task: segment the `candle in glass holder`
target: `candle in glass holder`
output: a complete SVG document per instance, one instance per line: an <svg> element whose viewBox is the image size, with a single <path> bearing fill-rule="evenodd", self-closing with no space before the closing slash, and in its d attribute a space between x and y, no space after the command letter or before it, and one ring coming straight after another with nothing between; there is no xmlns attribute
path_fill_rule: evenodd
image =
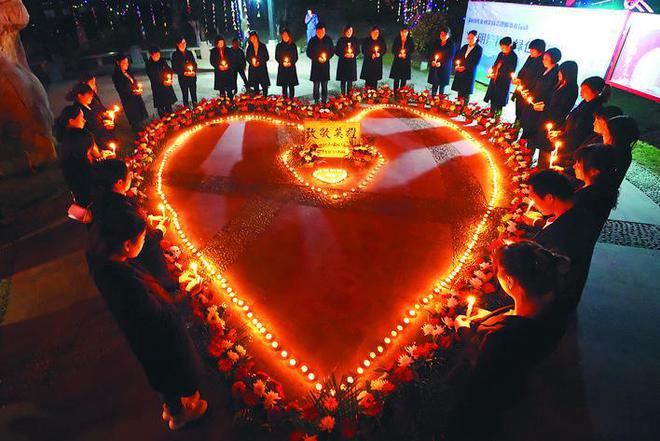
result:
<svg viewBox="0 0 660 441"><path fill-rule="evenodd" d="M353 55L353 52L352 43L350 42L347 43L346 57L350 57L349 58Z"/></svg>
<svg viewBox="0 0 660 441"><path fill-rule="evenodd" d="M438 63L440 60L440 53L436 53L434 57L434 63L438 64Z"/></svg>
<svg viewBox="0 0 660 441"><path fill-rule="evenodd" d="M256 67L258 66L258 61L256 57L253 57L251 61L253 66Z"/></svg>
<svg viewBox="0 0 660 441"><path fill-rule="evenodd" d="M400 58L406 58L406 49L404 48L403 47L400 51Z"/></svg>
<svg viewBox="0 0 660 441"><path fill-rule="evenodd" d="M284 57L283 62L283 66L286 67L290 67L291 65L290 58L288 57Z"/></svg>
<svg viewBox="0 0 660 441"><path fill-rule="evenodd" d="M194 67L192 63L188 62L187 64L186 62L186 71L190 77L191 76L194 75Z"/></svg>
<svg viewBox="0 0 660 441"><path fill-rule="evenodd" d="M172 74L170 73L166 73L163 83L166 86L172 86L173 81Z"/></svg>
<svg viewBox="0 0 660 441"><path fill-rule="evenodd" d="M373 50L373 57L376 58L380 57L380 53L379 52L380 48L379 46L375 46Z"/></svg>
<svg viewBox="0 0 660 441"><path fill-rule="evenodd" d="M224 58L220 61L219 65L219 69L222 71L227 71L229 67L227 62Z"/></svg>
<svg viewBox="0 0 660 441"><path fill-rule="evenodd" d="M545 127L547 132L550 132L553 128L554 126L552 122L547 122L549 123L546 123Z"/></svg>
<svg viewBox="0 0 660 441"><path fill-rule="evenodd" d="M198 276L198 271L197 273L198 267L198 266L196 262L191 262L190 265L190 269L192 272L194 278L197 278Z"/></svg>
<svg viewBox="0 0 660 441"><path fill-rule="evenodd" d="M109 141L108 146L114 156L116 154L116 150L117 146L115 142L110 142Z"/></svg>
<svg viewBox="0 0 660 441"><path fill-rule="evenodd" d="M319 60L321 63L325 63L327 59L327 54L324 52L320 54Z"/></svg>

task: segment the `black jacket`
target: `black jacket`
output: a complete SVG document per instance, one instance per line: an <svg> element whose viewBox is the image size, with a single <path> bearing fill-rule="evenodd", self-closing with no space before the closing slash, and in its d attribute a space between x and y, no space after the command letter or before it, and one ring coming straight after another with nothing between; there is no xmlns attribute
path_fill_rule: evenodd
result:
<svg viewBox="0 0 660 441"><path fill-rule="evenodd" d="M334 55L334 47L332 39L327 35L322 39L320 39L316 36L312 37L309 41L307 46L306 53L311 62L310 81L330 81L330 60ZM322 54L325 54L326 61L322 63L319 60Z"/></svg>
<svg viewBox="0 0 660 441"><path fill-rule="evenodd" d="M475 45L467 57L465 55L469 46L466 43L459 51L455 58L455 61L459 61L461 66L467 68L462 72L455 71L454 76L454 80L452 84L452 90L456 91L460 94L467 95L473 92L476 75L476 70L482 56L483 48L478 44Z"/></svg>
<svg viewBox="0 0 660 441"><path fill-rule="evenodd" d="M544 70L540 77L538 77L533 89L529 89L533 102L537 103L543 101L547 106L550 101L557 84L558 78L559 66L556 65L546 73ZM542 124L541 117L541 112L536 112L531 105L526 105L521 120L521 124L524 130L524 137L533 139L537 134L541 128Z"/></svg>
<svg viewBox="0 0 660 441"><path fill-rule="evenodd" d="M336 81L357 81L357 57L360 52L360 45L358 39L355 37L348 38L343 36L344 37L339 38L335 47L335 54L338 58L336 77ZM346 55L349 51L349 46L353 57L346 57Z"/></svg>
<svg viewBox="0 0 660 441"><path fill-rule="evenodd" d="M154 107L159 108L169 106L177 102L177 98L172 85L165 85L166 76L171 75L173 81L174 72L163 58L160 58L158 62L154 62L150 57L146 62L146 72L149 78L152 90L153 96Z"/></svg>
<svg viewBox="0 0 660 441"><path fill-rule="evenodd" d="M563 143L562 149L564 159L571 160L573 153L587 140L594 136L593 128L594 118L594 113L602 104L601 99L597 98L589 102L582 101L568 114L563 127L561 139Z"/></svg>
<svg viewBox="0 0 660 441"><path fill-rule="evenodd" d="M119 69L115 69L112 78L117 92L121 100L123 109L127 118L133 127L138 126L142 121L148 117L145 105L141 95L137 95L132 92L137 86L138 82L129 71L125 76Z"/></svg>
<svg viewBox="0 0 660 441"><path fill-rule="evenodd" d="M361 51L364 56L362 65L360 78L369 81L376 81L382 79L383 69L383 57L387 50L386 44L381 35L377 40L373 40L371 37L367 37L362 44ZM373 55L377 52L380 56L373 58ZM378 51L375 50L377 46Z"/></svg>
<svg viewBox="0 0 660 441"><path fill-rule="evenodd" d="M492 67L492 70L495 77L490 79L487 91L484 100L486 102L490 102L493 108L502 108L507 104L509 96L509 92L511 81L511 75L515 70L517 66L517 56L513 50L507 56L501 51Z"/></svg>
<svg viewBox="0 0 660 441"><path fill-rule="evenodd" d="M411 57L415 50L414 41L413 37L410 34L406 39L405 44L402 43L401 36L397 35L394 40L392 48L393 60L389 76L391 79L408 80L411 78ZM401 58L399 54L405 54L405 58Z"/></svg>
<svg viewBox="0 0 660 441"><path fill-rule="evenodd" d="M250 87L255 87L260 84L271 85L267 69L267 62L269 59L269 53L266 45L259 41L258 48L256 55L252 43L248 43L245 56L246 56L246 60L249 66L248 71L248 82ZM258 67L255 67L253 61L255 58L258 63Z"/></svg>
<svg viewBox="0 0 660 441"><path fill-rule="evenodd" d="M131 349L142 366L152 388L161 393L188 397L198 389L197 363L194 357L194 347L177 311L171 302L171 298L151 275L138 265L125 262L115 262L110 260L96 261L88 255L89 268L96 285Z"/></svg>
<svg viewBox="0 0 660 441"><path fill-rule="evenodd" d="M214 70L214 90L223 91L230 88L232 84L235 59L233 52L227 47L225 47L221 50L216 47L210 50L210 63Z"/></svg>
<svg viewBox="0 0 660 441"><path fill-rule="evenodd" d="M545 127L546 123L552 123L555 129L563 129L567 116L575 104L578 93L578 88L577 84L567 84L560 87L556 88L550 99L546 104L543 111L540 114L539 122L541 126L536 130L534 146L546 151L551 151L554 147L547 138L547 133Z"/></svg>
<svg viewBox="0 0 660 441"><path fill-rule="evenodd" d="M93 146L95 142L93 134L84 129L67 128L58 146L57 151L58 157L63 175L66 183L72 193L78 205L86 207L90 205L92 201L93 187L94 183L93 176L93 167L87 158L87 151Z"/></svg>
<svg viewBox="0 0 660 441"><path fill-rule="evenodd" d="M448 39L444 46L440 40L436 40L431 44L428 61L429 65L428 83L434 85L438 85L443 87L449 84L450 77L455 55L455 51L456 49L453 41ZM432 63L435 59L441 64L437 67L433 67Z"/></svg>
<svg viewBox="0 0 660 441"><path fill-rule="evenodd" d="M172 68L176 74L179 77L179 81L183 81L196 82L197 78L196 76L184 76L183 74L187 64L188 65L191 64L195 72L197 71L197 65L196 58L192 51L186 49L183 53L177 49L172 53L171 60Z"/></svg>
<svg viewBox="0 0 660 441"><path fill-rule="evenodd" d="M275 58L278 63L278 70L276 84L279 86L291 85L295 86L299 84L296 65L298 58L298 49L294 42L289 43L280 42L276 45ZM283 64L286 57L291 65L287 68Z"/></svg>

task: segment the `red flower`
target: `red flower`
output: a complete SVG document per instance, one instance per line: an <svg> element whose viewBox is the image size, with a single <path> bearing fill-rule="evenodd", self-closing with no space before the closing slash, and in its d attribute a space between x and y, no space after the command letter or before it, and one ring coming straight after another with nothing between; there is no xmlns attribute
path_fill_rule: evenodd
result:
<svg viewBox="0 0 660 441"><path fill-rule="evenodd" d="M303 431L299 430L295 430L290 434L289 439L289 441L302 441L306 435L307 434Z"/></svg>
<svg viewBox="0 0 660 441"><path fill-rule="evenodd" d="M245 403L248 407L252 407L256 406L259 402L259 398L257 395L250 391L249 391L244 394L243 399Z"/></svg>
<svg viewBox="0 0 660 441"><path fill-rule="evenodd" d="M369 416L373 416L378 415L382 411L383 407L383 403L379 401L376 401L374 397L371 393L367 393L363 399L362 399L361 403L364 409L364 414Z"/></svg>
<svg viewBox="0 0 660 441"><path fill-rule="evenodd" d="M232 361L227 358L223 358L219 360L218 360L217 364L219 372L228 372L232 369L233 365Z"/></svg>
<svg viewBox="0 0 660 441"><path fill-rule="evenodd" d="M244 382L242 381L236 381L232 386L232 395L236 398L242 397L243 395L246 391L246 386Z"/></svg>
<svg viewBox="0 0 660 441"><path fill-rule="evenodd" d="M381 389L381 393L385 396L389 395L390 394L395 391L396 387L392 382L386 381L382 387Z"/></svg>
<svg viewBox="0 0 660 441"><path fill-rule="evenodd" d="M492 283L488 282L489 283L485 283L482 287L482 291L486 294L490 294L495 292L496 291L495 287Z"/></svg>
<svg viewBox="0 0 660 441"><path fill-rule="evenodd" d="M234 378L241 380L247 378L249 374L249 370L248 366L244 365L240 365L242 366L237 367L234 374Z"/></svg>
<svg viewBox="0 0 660 441"><path fill-rule="evenodd" d="M302 417L303 419L308 421L312 421L316 420L319 416L319 412L315 405L313 404L308 404L303 408Z"/></svg>
<svg viewBox="0 0 660 441"><path fill-rule="evenodd" d="M355 420L343 419L341 423L341 434L342 438L348 439L352 439L356 437L357 431L357 425Z"/></svg>
<svg viewBox="0 0 660 441"><path fill-rule="evenodd" d="M412 381L414 377L414 373L410 368L402 366L396 368L393 373L393 377L399 381L404 382L404 383Z"/></svg>
<svg viewBox="0 0 660 441"><path fill-rule="evenodd" d="M221 356L224 351L220 344L214 341L212 341L209 345L207 349L208 354L213 358L217 358Z"/></svg>
<svg viewBox="0 0 660 441"><path fill-rule="evenodd" d="M430 356L438 347L438 345L434 343L426 343L424 344L419 346L415 349L414 354L416 358L426 358Z"/></svg>
<svg viewBox="0 0 660 441"><path fill-rule="evenodd" d="M452 346L453 340L451 336L449 335L444 335L446 336L441 336L439 342L439 347L446 349Z"/></svg>

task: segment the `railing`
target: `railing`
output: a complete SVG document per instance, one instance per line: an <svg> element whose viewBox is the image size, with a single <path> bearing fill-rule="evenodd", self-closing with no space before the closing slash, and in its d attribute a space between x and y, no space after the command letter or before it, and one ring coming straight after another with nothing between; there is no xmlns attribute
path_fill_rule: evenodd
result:
<svg viewBox="0 0 660 441"><path fill-rule="evenodd" d="M83 64L82 68L93 68L99 70L111 69L114 65L114 60L118 52L113 51L104 53L89 55L81 58L81 63ZM143 66L145 61L149 58L148 50L144 50L140 49L139 52L143 59L140 63L132 59L133 52L126 53L132 64L136 64L139 66ZM172 48L161 49L161 55L164 59L169 60L176 49ZM192 51L198 60L203 60L201 47L189 47L188 49Z"/></svg>

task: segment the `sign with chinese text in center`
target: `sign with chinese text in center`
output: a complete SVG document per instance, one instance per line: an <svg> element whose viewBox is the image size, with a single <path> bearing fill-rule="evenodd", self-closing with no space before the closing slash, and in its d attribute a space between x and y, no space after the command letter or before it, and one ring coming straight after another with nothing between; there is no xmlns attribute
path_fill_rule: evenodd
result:
<svg viewBox="0 0 660 441"><path fill-rule="evenodd" d="M348 156L350 152L349 148L352 145L358 144L361 136L360 122L336 121L304 121L304 128L305 144L308 146L315 145L319 146L317 152L319 157L325 157L340 158Z"/></svg>

